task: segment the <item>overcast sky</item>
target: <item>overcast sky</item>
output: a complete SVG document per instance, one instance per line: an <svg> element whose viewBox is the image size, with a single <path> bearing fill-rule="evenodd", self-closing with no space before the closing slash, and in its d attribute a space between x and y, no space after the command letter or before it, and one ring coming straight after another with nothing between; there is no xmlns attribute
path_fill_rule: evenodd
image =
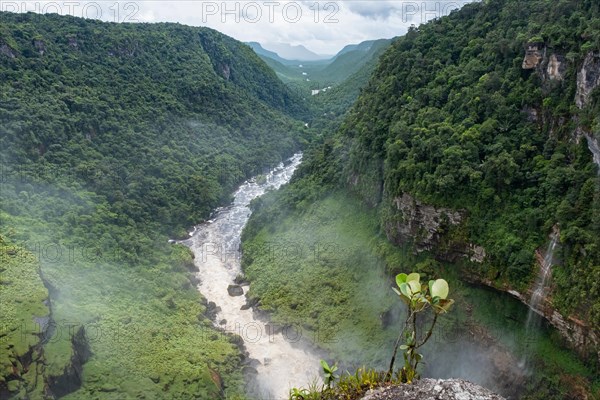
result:
<svg viewBox="0 0 600 400"><path fill-rule="evenodd" d="M319 54L335 54L346 45L379 38L390 38L404 34L412 23L417 25L430 19L442 16L475 0L410 1L402 0L381 0L361 1L349 0L327 1L302 0L290 1L245 1L217 1L199 0L177 1L45 1L29 2L0 0L0 10L21 12L30 11L45 13L59 13L118 22L178 22L186 25L211 27L244 42L255 41L265 44L274 43L301 44Z"/></svg>

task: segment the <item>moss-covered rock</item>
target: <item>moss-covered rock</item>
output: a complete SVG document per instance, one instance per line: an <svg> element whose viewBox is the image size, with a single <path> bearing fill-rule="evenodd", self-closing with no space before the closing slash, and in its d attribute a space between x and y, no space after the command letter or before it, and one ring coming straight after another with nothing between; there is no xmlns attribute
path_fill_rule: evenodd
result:
<svg viewBox="0 0 600 400"><path fill-rule="evenodd" d="M49 317L50 311L47 305L48 292L43 283L39 273L39 264L34 255L25 249L8 241L5 237L0 235L0 258L2 266L0 270L0 314L3 320L0 329L0 397L17 397L21 388L30 393L41 393L43 389L43 383L38 374L43 367L38 363L42 358L41 345L45 326L38 321L45 320Z"/></svg>

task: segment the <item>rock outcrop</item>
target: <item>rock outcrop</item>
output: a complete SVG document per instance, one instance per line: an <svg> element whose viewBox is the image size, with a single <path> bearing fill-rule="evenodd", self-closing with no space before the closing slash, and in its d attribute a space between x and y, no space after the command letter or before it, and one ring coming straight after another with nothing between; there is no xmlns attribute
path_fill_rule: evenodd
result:
<svg viewBox="0 0 600 400"><path fill-rule="evenodd" d="M535 42L526 44L525 56L521 67L525 70L535 70L542 80L544 88L547 89L550 82L561 82L565 79L565 75L567 68L567 63L565 57L561 54L555 52L553 48L549 48L542 42Z"/></svg>
<svg viewBox="0 0 600 400"><path fill-rule="evenodd" d="M537 68L540 63L544 58L546 49L543 43L539 42L531 42L526 45L526 53L522 64L522 68L526 70L531 70Z"/></svg>
<svg viewBox="0 0 600 400"><path fill-rule="evenodd" d="M67 36L68 46L75 49L78 49L79 45L79 44L78 40L76 36L69 36L68 38Z"/></svg>
<svg viewBox="0 0 600 400"><path fill-rule="evenodd" d="M598 172L600 175L600 142L596 139L590 134L586 134L585 137L587 141L588 145L588 147L592 153L594 162L598 165Z"/></svg>
<svg viewBox="0 0 600 400"><path fill-rule="evenodd" d="M600 53L589 52L584 61L582 67L577 76L577 89L575 98L575 102L578 108L582 109L589 105L592 92L600 86ZM591 132L585 131L582 127L578 127L575 133L575 138L578 142L584 136L593 155L593 160L598 166L600 174L600 142Z"/></svg>
<svg viewBox="0 0 600 400"><path fill-rule="evenodd" d="M563 56L558 54L552 54L549 59L547 64L546 73L547 77L551 80L562 81L564 80L564 76L566 69L566 65L565 60Z"/></svg>
<svg viewBox="0 0 600 400"><path fill-rule="evenodd" d="M504 398L488 390L470 382L458 379L441 380L429 379L421 379L412 384L399 385L376 389L368 392L361 400L466 400L503 400Z"/></svg>
<svg viewBox="0 0 600 400"><path fill-rule="evenodd" d="M585 358L596 355L600 362L600 334L593 329L583 321L575 316L564 316L555 309L552 303L551 295L546 295L541 302L535 311L548 321L561 335L575 351ZM531 300L533 293L532 287L522 293L508 286L498 284L475 274L464 276L467 280L478 284L485 285L507 293L524 303L527 307L531 308ZM542 267L545 258L540 248L536 252L536 258L538 269Z"/></svg>
<svg viewBox="0 0 600 400"><path fill-rule="evenodd" d="M9 45L0 42L0 55L13 59L16 58L16 51L12 49Z"/></svg>
<svg viewBox="0 0 600 400"><path fill-rule="evenodd" d="M229 285L227 289L229 295L233 297L240 296L244 295L244 291L242 287L238 285Z"/></svg>
<svg viewBox="0 0 600 400"><path fill-rule="evenodd" d="M385 228L388 239L399 246L408 243L413 243L416 252L433 251L439 259L452 262L465 257L472 261L481 263L485 259L486 253L484 248L450 237L449 232L459 227L466 219L466 211L433 206L423 203L406 193L393 199L391 207L391 217L386 224Z"/></svg>
<svg viewBox="0 0 600 400"><path fill-rule="evenodd" d="M35 39L34 38L33 43L34 46L41 56L42 56L45 54L46 50L46 45L44 41L40 39Z"/></svg>
<svg viewBox="0 0 600 400"><path fill-rule="evenodd" d="M578 73L577 80L577 90L575 100L576 105L581 109L589 104L590 96L593 90L600 86L600 54L591 52L586 56L581 69Z"/></svg>

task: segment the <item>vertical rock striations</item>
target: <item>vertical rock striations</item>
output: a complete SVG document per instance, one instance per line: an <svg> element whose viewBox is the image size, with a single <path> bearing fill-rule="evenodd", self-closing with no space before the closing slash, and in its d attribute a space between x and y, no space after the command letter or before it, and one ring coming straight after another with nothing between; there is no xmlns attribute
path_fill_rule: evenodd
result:
<svg viewBox="0 0 600 400"><path fill-rule="evenodd" d="M402 194L404 195L393 198L389 207L389 214L384 223L386 234L389 240L398 245L413 244L415 252L431 251L441 260L453 262L461 258L468 258L473 262L481 263L485 260L486 253L484 248L464 241L459 235L453 234L453 231L458 231L468 216L466 211L434 206L423 203L407 193Z"/></svg>
<svg viewBox="0 0 600 400"><path fill-rule="evenodd" d="M577 90L575 100L576 105L581 109L586 107L589 103L591 94L600 84L600 54L591 52L586 56L581 69L577 75Z"/></svg>

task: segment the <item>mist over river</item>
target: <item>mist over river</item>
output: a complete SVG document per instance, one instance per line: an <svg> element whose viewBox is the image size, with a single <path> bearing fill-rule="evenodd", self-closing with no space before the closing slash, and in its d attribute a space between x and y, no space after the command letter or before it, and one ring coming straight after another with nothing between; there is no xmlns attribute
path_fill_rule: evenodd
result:
<svg viewBox="0 0 600 400"><path fill-rule="evenodd" d="M301 334L293 329L284 329L279 332L275 331L250 308L245 307L247 296L241 295L232 296L228 290L236 290L234 294L247 293L249 285L238 286L235 282L237 276L242 274L240 246L242 231L251 213L249 206L250 202L270 190L276 190L289 181L302 159L302 154L297 154L285 163L281 164L266 175L253 178L247 181L235 192L233 204L227 207L216 210L211 220L196 227L191 239L184 242L191 248L194 253L200 281L198 288L208 302L213 302L217 305L216 325L228 332L241 336L249 356L253 360L249 366L257 372L249 377L250 389L262 398L287 399L291 387L307 386L318 377L320 356L302 341Z"/></svg>

